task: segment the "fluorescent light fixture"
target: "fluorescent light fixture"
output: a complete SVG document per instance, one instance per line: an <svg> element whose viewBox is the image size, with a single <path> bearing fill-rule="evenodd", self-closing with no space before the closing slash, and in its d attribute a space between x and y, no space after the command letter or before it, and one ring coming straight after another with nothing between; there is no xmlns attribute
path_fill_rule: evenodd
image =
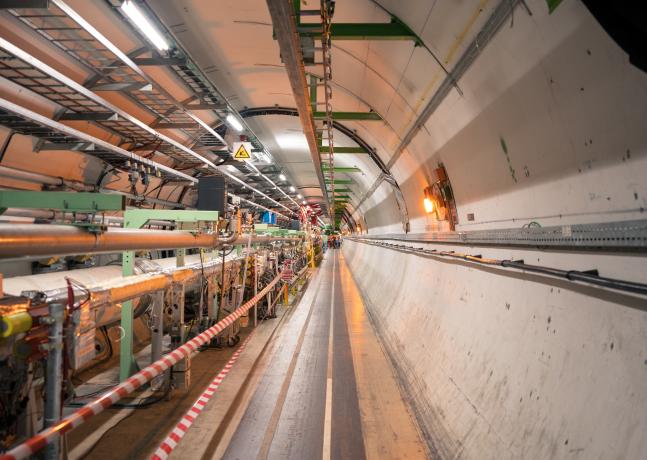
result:
<svg viewBox="0 0 647 460"><path fill-rule="evenodd" d="M308 145L307 140L304 134L288 133L290 134L280 134L276 136L276 141L278 145L281 149L290 150L308 150Z"/></svg>
<svg viewBox="0 0 647 460"><path fill-rule="evenodd" d="M226 117L226 121L230 126L231 127L238 132L240 132L243 130L243 126L241 122L232 114L228 114Z"/></svg>
<svg viewBox="0 0 647 460"><path fill-rule="evenodd" d="M302 199L304 197L300 194L298 194L297 197L298 199Z"/></svg>
<svg viewBox="0 0 647 460"><path fill-rule="evenodd" d="M285 175L281 173L279 176L279 178L281 181L285 181L286 180L286 176Z"/></svg>
<svg viewBox="0 0 647 460"><path fill-rule="evenodd" d="M169 45L160 33L144 15L132 0L127 0L121 5L121 9L140 30L161 52L169 49Z"/></svg>
<svg viewBox="0 0 647 460"><path fill-rule="evenodd" d="M294 186L290 186L289 188L290 192L294 193L295 191L296 193L296 188Z"/></svg>

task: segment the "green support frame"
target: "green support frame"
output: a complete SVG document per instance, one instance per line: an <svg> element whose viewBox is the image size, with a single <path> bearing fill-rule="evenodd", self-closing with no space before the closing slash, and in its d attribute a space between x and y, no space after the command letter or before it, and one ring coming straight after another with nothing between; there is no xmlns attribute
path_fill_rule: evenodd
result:
<svg viewBox="0 0 647 460"><path fill-rule="evenodd" d="M333 39L350 40L413 40L418 46L421 42L420 38L405 24L395 16L391 16L391 23L357 23L353 24L343 23L333 23L331 29L331 35ZM297 31L303 36L321 36L321 28L320 24L305 24L301 22L301 7L300 0L293 0L293 6L297 27Z"/></svg>
<svg viewBox="0 0 647 460"><path fill-rule="evenodd" d="M359 121L363 120L374 121L382 121L382 117L376 112L333 112L333 120L343 121L344 120L351 121L355 120ZM314 111L313 114L314 119L326 119L326 113L321 111Z"/></svg>
<svg viewBox="0 0 647 460"><path fill-rule="evenodd" d="M84 192L37 191L17 191L10 190L6 191L0 191L0 214L8 208L49 209L71 212L94 213L108 211L119 211L125 209L125 200L125 195Z"/></svg>
<svg viewBox="0 0 647 460"><path fill-rule="evenodd" d="M144 227L150 220L167 220L182 224L196 224L200 222L217 221L219 216L218 211L174 210L162 210L133 208L124 210L124 228L136 229ZM121 324L123 337L120 343L120 381L124 381L138 370L133 351L133 341L134 311L132 301L122 302L121 317ZM134 274L135 251L124 251L122 258L122 275L126 277ZM185 249L176 250L177 266L184 266Z"/></svg>
<svg viewBox="0 0 647 460"><path fill-rule="evenodd" d="M333 40L407 40L414 41L417 46L421 41L411 29L401 22L394 18L391 23L333 23L331 27L331 36ZM314 37L321 37L321 24L312 24L300 23L297 27L297 31L301 36Z"/></svg>
<svg viewBox="0 0 647 460"><path fill-rule="evenodd" d="M336 184L354 184L354 181L349 179L337 179L333 182ZM326 184L327 183L331 183L331 181L329 179L325 179Z"/></svg>
<svg viewBox="0 0 647 460"><path fill-rule="evenodd" d="M335 172L344 173L362 173L361 169L357 167L345 167L335 166L334 169ZM330 168L324 167L322 168L325 172L330 171Z"/></svg>
<svg viewBox="0 0 647 460"><path fill-rule="evenodd" d="M367 150L361 147L344 147L334 146L334 155L341 154L370 154ZM320 145L319 147L321 154L328 154L330 150L328 146L324 146Z"/></svg>

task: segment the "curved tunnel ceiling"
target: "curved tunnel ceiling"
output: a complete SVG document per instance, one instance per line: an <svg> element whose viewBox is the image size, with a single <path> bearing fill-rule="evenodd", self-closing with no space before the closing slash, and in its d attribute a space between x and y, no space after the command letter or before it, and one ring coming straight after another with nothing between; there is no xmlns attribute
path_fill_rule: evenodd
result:
<svg viewBox="0 0 647 460"><path fill-rule="evenodd" d="M446 222L426 214L422 206L423 191L436 180L438 164L443 164L453 188L458 229L499 227L527 220L554 224L565 218L578 222L611 219L620 209L624 217L639 216L644 201L640 167L626 168L627 154L640 159L643 141L633 121L643 119L644 78L580 1L564 2L550 14L545 0L519 2L486 0L461 2L374 0L337 1L333 23L388 24L394 16L414 34L399 40L332 39L333 111L372 113L380 116L336 122L336 147L362 148L370 152L335 155L336 166L345 170L336 175L350 195L348 207L353 219L377 232L401 232L408 229L419 232L448 230ZM200 145L178 117L175 129L145 110L127 94L96 90L112 104L200 155L183 165L151 145L136 145L108 126L109 121L62 120L64 124L87 131L100 139L132 149L152 161L200 176L214 168L195 160L203 157L238 179L235 191L268 207L293 206L294 197L283 196L274 182L281 171L288 177L280 187L296 186L313 203L324 200L298 118L278 113L297 104L274 36L270 14L265 0L223 0L219 9L199 0L149 0L140 3L165 26L169 38L186 50L198 70L217 87L227 107L249 114L265 111L264 116L246 116L250 131L272 156L256 169L231 162L220 144ZM6 12L2 14L3 35L80 84L96 84L91 62L77 63L73 55L62 51ZM97 2L69 0L69 4L134 60L156 60L142 37L114 11L120 0ZM58 160L56 172L124 190L131 189L126 176L116 177L98 161L75 152L45 151L37 155ZM177 100L193 106L211 130L220 124L214 113L201 109L204 86L187 87L161 65L145 63L144 72ZM137 186L136 195L147 195L150 199L191 202L195 192L171 181L154 179L150 187ZM33 108L40 114L56 119L59 108L50 100L28 94L15 82L5 85L0 96ZM18 153L30 149L25 138L14 136L4 162L27 169L34 162ZM608 106L615 122L609 125L608 117L589 109L600 100L616 101ZM609 186L604 178L618 176L628 190ZM321 76L319 65L306 65L305 73ZM237 139L234 133L216 130L230 144ZM168 108L169 118L182 115L177 109ZM601 132L612 133L603 140L596 139ZM576 72L565 62L577 63ZM303 25L316 19L303 17Z"/></svg>
<svg viewBox="0 0 647 460"><path fill-rule="evenodd" d="M363 169L363 175L339 174L341 180L350 181L355 193L352 199L354 207L364 204L368 209L387 199L398 187L398 182L409 178L413 171L407 168L388 166L393 155L417 126L426 105L446 78L446 69L452 66L495 9L496 2L463 3L450 5L439 2L378 2L367 0L337 3L333 22L388 23L394 14L417 35L416 40L333 40L333 106L335 111L362 112L375 111L384 121L350 120L336 126L342 132L358 138L371 147L369 159L358 155L336 155L336 166ZM233 2L215 12L198 1L186 0L178 2L151 1L150 5L163 18L174 18L173 28L177 38L193 52L202 68L214 69L210 75L220 87L228 88L239 108L245 113L248 107L294 107L294 100L277 45L272 36L271 20L264 1ZM275 146L272 152L280 163L281 155L274 152L281 146L271 140L281 126L265 117L251 122L253 129L266 144ZM299 182L299 176L307 176L302 169L291 171L290 163L285 162L285 169L301 189L314 184L311 176L304 182ZM290 151L290 161L303 163L309 156L304 142L302 152ZM323 195L308 187L308 195L314 200L321 200ZM406 216L408 207L402 198L395 202ZM379 185L385 175L393 187L382 189ZM306 66L306 71L316 75L321 73L318 67ZM285 130L295 130L293 125L286 121ZM459 31L455 38L448 30ZM366 197L367 192L374 190L376 194ZM424 152L417 149L418 155L424 156ZM418 40L427 46L418 46Z"/></svg>

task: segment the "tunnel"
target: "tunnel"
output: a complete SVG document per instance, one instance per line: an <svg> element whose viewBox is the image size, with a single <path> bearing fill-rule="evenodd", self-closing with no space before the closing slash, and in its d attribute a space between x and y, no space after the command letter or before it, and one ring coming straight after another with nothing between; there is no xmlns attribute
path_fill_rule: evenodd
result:
<svg viewBox="0 0 647 460"><path fill-rule="evenodd" d="M94 460L329 459L574 459L647 459L647 13L640 1L577 0L0 0L0 459Z"/></svg>

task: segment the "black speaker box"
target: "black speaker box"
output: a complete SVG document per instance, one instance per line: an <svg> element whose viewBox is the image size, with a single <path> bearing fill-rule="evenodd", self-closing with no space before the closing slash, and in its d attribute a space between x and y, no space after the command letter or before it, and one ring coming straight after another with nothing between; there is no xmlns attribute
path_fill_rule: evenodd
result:
<svg viewBox="0 0 647 460"><path fill-rule="evenodd" d="M225 212L227 200L227 188L225 178L224 176L211 176L199 178L198 189L198 197L197 210L219 211L223 216Z"/></svg>

